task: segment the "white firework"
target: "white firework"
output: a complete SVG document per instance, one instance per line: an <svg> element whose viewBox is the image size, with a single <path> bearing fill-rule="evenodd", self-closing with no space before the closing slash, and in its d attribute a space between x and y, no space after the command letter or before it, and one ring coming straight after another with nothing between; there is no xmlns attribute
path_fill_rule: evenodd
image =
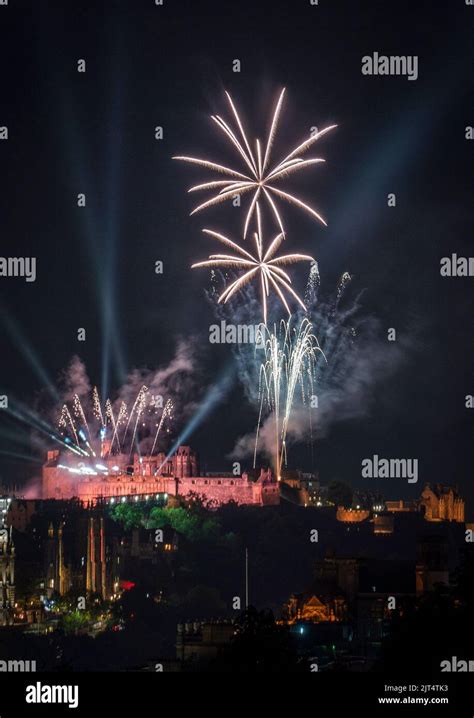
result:
<svg viewBox="0 0 474 718"><path fill-rule="evenodd" d="M305 311L305 305L300 297L291 286L291 278L281 267L301 261L314 261L313 257L302 254L294 254L276 255L284 237L283 233L277 234L268 247L264 252L259 206L257 202L257 230L254 234L256 249L255 255L220 233L207 229L202 230L217 239L218 241L234 250L234 254L216 254L210 255L208 260L193 264L191 268L204 267L215 267L241 269L245 272L231 283L220 296L217 301L226 303L235 293L253 279L260 278L264 325L267 323L267 306L270 289L274 290L291 317L291 311L285 294L291 295Z"/></svg>
<svg viewBox="0 0 474 718"><path fill-rule="evenodd" d="M272 149L285 93L284 88L277 101L264 150L258 138L255 142L255 148L252 150L237 109L229 93L225 92L238 129L234 130L218 115L212 115L211 118L234 146L245 166L243 172L209 160L185 156L176 156L172 158L185 161L227 176L224 180L213 179L191 187L188 192L216 190L216 194L195 208L191 214L233 198L237 195L249 194L251 198L244 222L243 238L246 236L259 199L264 198L276 220L281 233L285 237L285 231L281 215L278 209L278 200L283 200L299 207L321 222L326 225L325 220L316 210L295 196L274 185L289 175L302 169L326 161L321 158L309 158L305 159L301 157L315 142L337 126L331 125L313 134L294 149L278 163L273 166L270 161Z"/></svg>
<svg viewBox="0 0 474 718"><path fill-rule="evenodd" d="M271 332L266 328L267 337L264 344L265 358L260 367L259 390L261 399L259 421L256 438L254 461L255 462L260 424L265 405L274 416L275 432L275 457L274 461L277 480L281 480L281 467L286 460L287 450L286 439L297 390L299 390L303 403L307 403L308 397L314 392L315 372L318 355L325 356L314 333L311 322L305 317L298 326L292 328L289 322L281 321L279 333L276 328Z"/></svg>

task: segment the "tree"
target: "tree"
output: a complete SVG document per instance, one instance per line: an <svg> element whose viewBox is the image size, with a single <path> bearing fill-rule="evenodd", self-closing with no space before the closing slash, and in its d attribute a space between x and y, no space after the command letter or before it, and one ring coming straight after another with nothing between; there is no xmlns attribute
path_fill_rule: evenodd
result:
<svg viewBox="0 0 474 718"><path fill-rule="evenodd" d="M125 529L139 528L143 525L144 519L144 515L143 508L129 503L120 503L112 509L112 518L116 521L122 523Z"/></svg>
<svg viewBox="0 0 474 718"><path fill-rule="evenodd" d="M64 614L61 619L61 625L66 635L71 634L77 634L80 630L88 627L92 620L92 616L88 610L75 610Z"/></svg>
<svg viewBox="0 0 474 718"><path fill-rule="evenodd" d="M203 539L215 539L219 536L220 530L220 525L217 519L211 516L207 510L203 510L198 513L186 509L182 507L174 508L165 508L155 507L151 509L149 518L147 524L149 528L162 528L169 526L178 533L184 536L191 541L195 541Z"/></svg>

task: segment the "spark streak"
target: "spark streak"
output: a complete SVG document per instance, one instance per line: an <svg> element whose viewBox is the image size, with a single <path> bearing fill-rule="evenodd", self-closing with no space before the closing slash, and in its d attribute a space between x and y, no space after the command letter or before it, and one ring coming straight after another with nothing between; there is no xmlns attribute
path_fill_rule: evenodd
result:
<svg viewBox="0 0 474 718"><path fill-rule="evenodd" d="M97 387L94 387L93 392L93 409L95 418L101 423L102 427L105 427L105 424L101 407L100 399Z"/></svg>
<svg viewBox="0 0 474 718"><path fill-rule="evenodd" d="M169 398L164 406L161 418L159 423L157 429L155 436L153 445L150 453L153 454L163 423L166 418L170 418L172 413L173 407L173 402Z"/></svg>
<svg viewBox="0 0 474 718"><path fill-rule="evenodd" d="M260 402L259 423L257 429L254 458L255 465L261 419L266 407L273 415L275 426L275 451L274 464L277 479L281 481L281 468L287 457L287 446L286 441L289 423L297 389L300 388L303 403L307 402L308 397L313 394L316 361L319 353L326 359L315 335L310 321L304 318L299 325L292 328L290 322L281 321L278 333L276 328L271 332L265 327L267 335L265 342L265 360L261 363L259 382Z"/></svg>

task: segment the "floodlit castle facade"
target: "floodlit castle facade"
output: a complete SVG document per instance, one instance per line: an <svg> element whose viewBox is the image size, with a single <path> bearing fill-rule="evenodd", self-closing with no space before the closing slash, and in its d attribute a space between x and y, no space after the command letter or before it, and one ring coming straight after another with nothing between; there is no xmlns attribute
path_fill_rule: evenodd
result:
<svg viewBox="0 0 474 718"><path fill-rule="evenodd" d="M425 514L425 518L429 521L446 521L464 522L465 516L465 502L459 495L456 489L451 486L447 486L439 484L433 486L426 484L421 495L420 503L424 506Z"/></svg>
<svg viewBox="0 0 474 718"><path fill-rule="evenodd" d="M164 453L140 457L136 453L131 461L127 455L109 455L99 460L89 458L62 465L59 451L49 451L42 475L42 499L64 499L77 498L82 501L94 503L99 500L114 502L130 497L141 499L159 497L185 496L195 492L218 505L232 501L239 504L270 505L279 503L279 486L271 471L262 469L258 478L254 481L245 471L241 476L221 475L199 475L197 455L189 446L180 446L172 456L167 458Z"/></svg>

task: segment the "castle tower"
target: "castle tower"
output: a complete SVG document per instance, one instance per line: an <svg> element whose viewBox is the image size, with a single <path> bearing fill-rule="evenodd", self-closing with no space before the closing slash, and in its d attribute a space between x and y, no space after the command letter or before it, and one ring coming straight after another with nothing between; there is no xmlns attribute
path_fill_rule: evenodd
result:
<svg viewBox="0 0 474 718"><path fill-rule="evenodd" d="M198 475L197 456L191 449L189 446L179 446L172 460L173 462L173 472L176 478L186 478Z"/></svg>

